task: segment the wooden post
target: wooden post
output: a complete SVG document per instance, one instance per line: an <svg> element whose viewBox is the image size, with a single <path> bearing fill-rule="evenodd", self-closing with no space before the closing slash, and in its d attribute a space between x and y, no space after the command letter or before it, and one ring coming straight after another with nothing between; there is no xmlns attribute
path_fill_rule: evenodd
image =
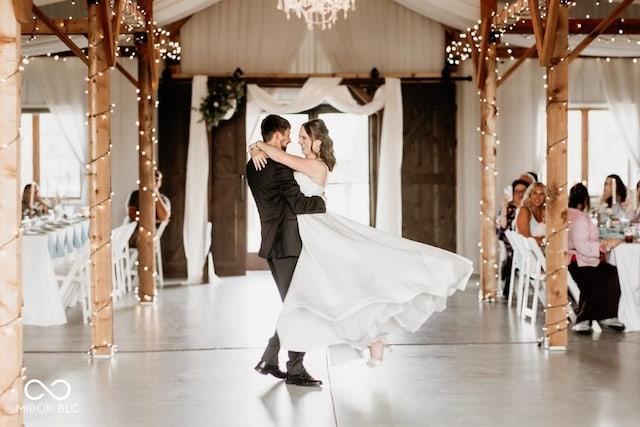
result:
<svg viewBox="0 0 640 427"><path fill-rule="evenodd" d="M110 129L111 122L110 105L110 73L108 65L108 50L106 46L109 42L105 37L103 25L105 21L104 10L96 0L88 0L88 20L89 24L88 41L88 58L89 64L88 73L89 115L88 119L89 135L89 193L90 215L90 267L91 289L91 317L92 339L90 352L93 357L113 357L113 326L112 267L110 242L111 230L111 152Z"/></svg>
<svg viewBox="0 0 640 427"><path fill-rule="evenodd" d="M567 185L568 95L569 60L567 58L568 48L568 7L562 5L558 10L558 17L555 41L547 71L547 104L546 108L547 126L547 147L548 195L546 211L546 238L547 244L545 252L546 260L546 333L547 343L550 348L564 348L567 344L567 313L566 309L568 302L566 267L568 242L567 221L568 192Z"/></svg>
<svg viewBox="0 0 640 427"><path fill-rule="evenodd" d="M497 109L496 102L497 80L496 42L491 42L488 46L484 60L486 71L484 75L486 79L482 82L481 93L481 186L482 191L481 202L481 263L480 267L481 275L481 296L483 300L489 301L496 300L498 270L497 261L497 239L495 226L496 222L496 123Z"/></svg>
<svg viewBox="0 0 640 427"><path fill-rule="evenodd" d="M20 42L20 27L16 20L18 11L14 9L15 2L0 1L0 186L3 196L0 200L0 348L2 352L2 360L0 364L0 424L4 426L23 426L23 334L22 315L21 240L19 231L21 215L21 191L19 183L20 171L20 135L19 131L21 107L20 96L21 85L19 68L21 61Z"/></svg>
<svg viewBox="0 0 640 427"><path fill-rule="evenodd" d="M155 190L155 180L154 175L155 163L154 128L153 124L154 112L154 99L152 87L153 82L152 75L153 60L152 51L149 47L150 40L149 35L152 30L152 0L139 0L137 5L146 18L147 32L136 34L136 42L138 49L138 73L139 93L138 100L139 128L138 157L139 177L138 252L138 275L139 279L138 298L141 303L150 303L155 301L156 293L155 278L156 274L155 255L155 243L156 217L154 196Z"/></svg>

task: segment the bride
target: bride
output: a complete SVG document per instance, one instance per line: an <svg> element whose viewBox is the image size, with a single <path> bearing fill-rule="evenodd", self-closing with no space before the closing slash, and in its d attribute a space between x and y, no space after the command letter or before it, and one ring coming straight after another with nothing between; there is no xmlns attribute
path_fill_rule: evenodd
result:
<svg viewBox="0 0 640 427"><path fill-rule="evenodd" d="M447 297L464 288L472 271L472 262L456 254L428 245L391 235L327 211L328 213L297 215L300 235L303 247L277 324L277 331L283 348L305 352L320 347L330 347L335 364L352 357L345 354L355 351L360 355L367 347L370 353L369 366L374 367L382 362L386 339L391 332L402 329L414 332L435 312L445 310ZM292 155L262 142L250 145L251 156L257 170L261 169L269 158L291 168L302 192L306 195L324 195L329 175L336 163L332 140L325 124L321 119L314 119L302 124L299 134L299 142L304 157Z"/></svg>

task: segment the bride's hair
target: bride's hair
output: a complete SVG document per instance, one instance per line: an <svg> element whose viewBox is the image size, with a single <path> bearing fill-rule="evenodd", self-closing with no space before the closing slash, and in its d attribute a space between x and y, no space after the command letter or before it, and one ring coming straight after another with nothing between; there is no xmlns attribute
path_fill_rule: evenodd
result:
<svg viewBox="0 0 640 427"><path fill-rule="evenodd" d="M327 166L330 172L332 171L336 163L336 159L333 147L333 142L329 134L329 132L323 120L319 119L313 119L306 122L302 125L310 139L312 143L316 139L321 141L320 151L319 151L318 156Z"/></svg>

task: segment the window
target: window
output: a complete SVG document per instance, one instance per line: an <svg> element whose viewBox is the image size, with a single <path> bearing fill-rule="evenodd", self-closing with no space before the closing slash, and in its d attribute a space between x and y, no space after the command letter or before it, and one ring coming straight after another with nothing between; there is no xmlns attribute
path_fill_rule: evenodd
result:
<svg viewBox="0 0 640 427"><path fill-rule="evenodd" d="M329 177L329 181L326 192L328 210L369 226L369 188L369 149L368 116L331 112L331 108L327 106L322 106L307 113L293 114L281 114L292 124L291 141L287 148L287 152L301 156L301 151L298 142L298 132L303 123L315 117L322 119L325 123L333 140L336 157L336 165ZM248 206L248 252L257 252L261 241L259 216L253 198L250 196ZM249 141L257 141L261 139L259 126L249 137ZM267 114L262 114L259 119L260 123Z"/></svg>
<svg viewBox="0 0 640 427"><path fill-rule="evenodd" d="M21 119L21 134L22 138L21 159L21 182L22 186L34 181L39 184L41 195L46 198L58 197L63 199L80 198L82 191L82 179L83 167L74 155L58 122L51 113L23 113Z"/></svg>
<svg viewBox="0 0 640 427"><path fill-rule="evenodd" d="M611 174L616 174L620 176L627 186L633 186L629 156L623 140L617 133L609 110L592 108L571 108L568 113L568 132L569 136L567 153L568 163L568 181L569 187L578 182L583 182L589 189L591 196L595 198L601 195L606 177Z"/></svg>

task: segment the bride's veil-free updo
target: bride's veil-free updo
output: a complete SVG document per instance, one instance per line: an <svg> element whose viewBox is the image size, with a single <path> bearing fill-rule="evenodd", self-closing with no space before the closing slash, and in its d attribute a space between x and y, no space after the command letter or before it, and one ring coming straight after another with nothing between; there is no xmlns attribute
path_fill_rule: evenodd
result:
<svg viewBox="0 0 640 427"><path fill-rule="evenodd" d="M336 163L336 159L333 146L333 142L329 134L329 132L323 120L319 119L313 119L306 122L301 126L304 128L312 143L316 139L321 141L320 151L319 151L318 156L327 166L330 172L332 171Z"/></svg>

